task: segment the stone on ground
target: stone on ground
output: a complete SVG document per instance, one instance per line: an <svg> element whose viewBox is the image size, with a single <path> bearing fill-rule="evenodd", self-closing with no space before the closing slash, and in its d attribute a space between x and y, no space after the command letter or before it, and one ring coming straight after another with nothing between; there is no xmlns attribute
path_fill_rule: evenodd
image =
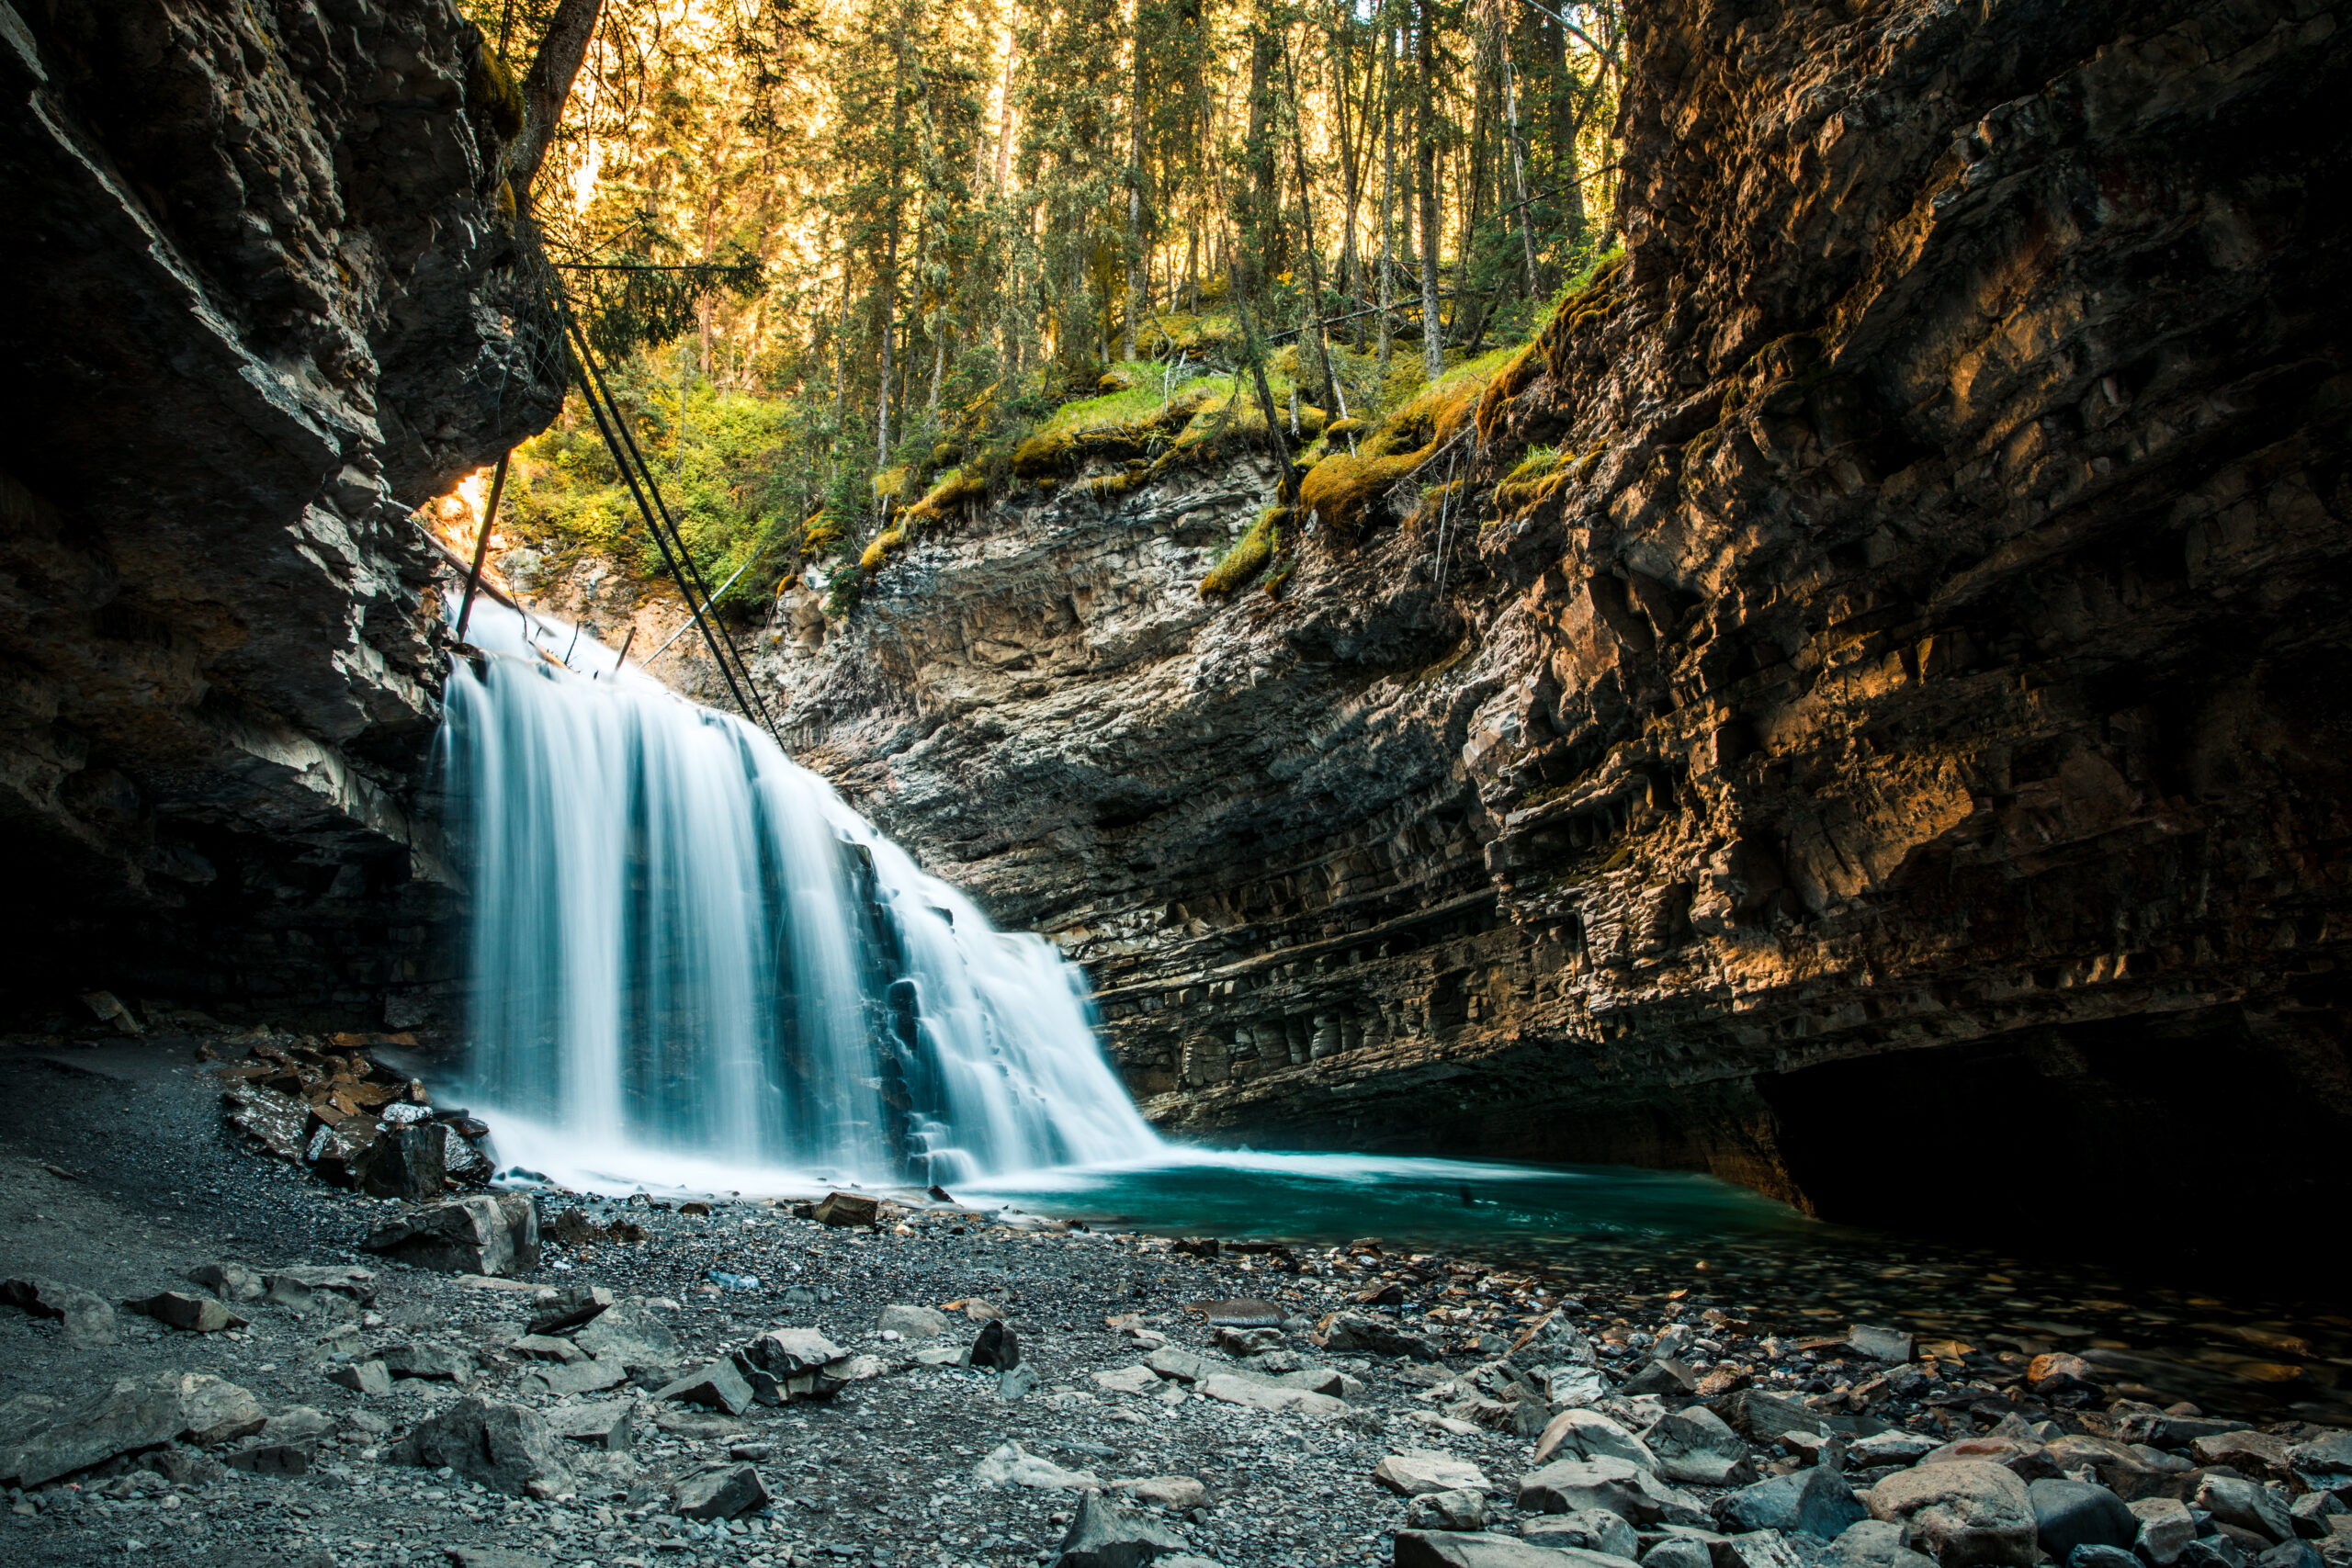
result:
<svg viewBox="0 0 2352 1568"><path fill-rule="evenodd" d="M1149 1516L1116 1506L1097 1491L1089 1491L1081 1499L1055 1561L1056 1568L1135 1568L1191 1551L1190 1542L1174 1529Z"/></svg>
<svg viewBox="0 0 2352 1568"><path fill-rule="evenodd" d="M393 1391L392 1381L384 1362L377 1359L347 1363L331 1370L326 1375L328 1381L364 1396L379 1398L390 1395Z"/></svg>
<svg viewBox="0 0 2352 1568"><path fill-rule="evenodd" d="M1833 1540L1869 1512L1836 1470L1817 1465L1749 1485L1715 1502L1713 1517L1725 1533L1735 1534L1761 1529Z"/></svg>
<svg viewBox="0 0 2352 1568"><path fill-rule="evenodd" d="M211 1374L164 1374L156 1381L174 1387L178 1401L181 1427L177 1435L202 1447L232 1441L261 1432L267 1417L257 1399L245 1389Z"/></svg>
<svg viewBox="0 0 2352 1568"><path fill-rule="evenodd" d="M1009 1403L1016 1401L1034 1392L1040 1382L1039 1375L1033 1365L1023 1363L1003 1371L998 1378L994 1393L999 1401Z"/></svg>
<svg viewBox="0 0 2352 1568"><path fill-rule="evenodd" d="M1200 1506L1206 1500L1206 1486L1195 1477L1185 1475L1167 1475L1112 1482L1112 1490L1124 1494L1141 1503L1179 1511Z"/></svg>
<svg viewBox="0 0 2352 1568"><path fill-rule="evenodd" d="M569 1398L615 1388L628 1381L629 1370L622 1360L616 1359L585 1359L573 1363L554 1363L533 1366L525 1375L526 1386L543 1390L556 1398Z"/></svg>
<svg viewBox="0 0 2352 1568"><path fill-rule="evenodd" d="M2253 1482L2214 1474L2201 1476L2192 1502L2222 1523L2255 1532L2276 1544L2295 1539L2289 1507L2264 1487Z"/></svg>
<svg viewBox="0 0 2352 1568"><path fill-rule="evenodd" d="M2136 1553L2154 1568L2170 1568L2198 1534L2198 1524L2188 1505L2176 1498L2150 1497L2139 1499L2126 1505L2138 1525L2132 1546Z"/></svg>
<svg viewBox="0 0 2352 1568"><path fill-rule="evenodd" d="M570 1339L555 1336L526 1333L512 1341L507 1348L510 1351L527 1359L552 1361L566 1364L577 1364L591 1359Z"/></svg>
<svg viewBox="0 0 2352 1568"><path fill-rule="evenodd" d="M921 1341L940 1337L951 1332L951 1320L944 1314L931 1308L908 1304L889 1304L882 1308L877 1325L878 1331L897 1333L907 1341Z"/></svg>
<svg viewBox="0 0 2352 1568"><path fill-rule="evenodd" d="M723 1411L729 1416L741 1415L753 1404L752 1389L729 1360L720 1358L675 1380L655 1392L655 1399L678 1401Z"/></svg>
<svg viewBox="0 0 2352 1568"><path fill-rule="evenodd" d="M982 1485L1018 1485L1040 1489L1093 1490L1102 1484L1091 1472L1069 1470L1026 1451L1017 1443L1006 1442L991 1451L974 1467L974 1479Z"/></svg>
<svg viewBox="0 0 2352 1568"><path fill-rule="evenodd" d="M2117 1495L2102 1485L2064 1479L2047 1479L2032 1482L2028 1488L2041 1551L2063 1563L2076 1546L2101 1545L2128 1550L2136 1542L2140 1521Z"/></svg>
<svg viewBox="0 0 2352 1568"><path fill-rule="evenodd" d="M1544 1515L1526 1519L1521 1524L1521 1535L1532 1542L1558 1549L1575 1549L1631 1560L1639 1558L1638 1536L1633 1526L1621 1517L1605 1509L1589 1509L1563 1515Z"/></svg>
<svg viewBox="0 0 2352 1568"><path fill-rule="evenodd" d="M1844 1343L1863 1359L1883 1363L1903 1363L1911 1360L1914 1349L1914 1336L1907 1332L1881 1326L1851 1325Z"/></svg>
<svg viewBox="0 0 2352 1568"><path fill-rule="evenodd" d="M1461 1489L1486 1491L1493 1484L1476 1464L1442 1451L1409 1450L1385 1457L1374 1470L1374 1479L1379 1485L1408 1498Z"/></svg>
<svg viewBox="0 0 2352 1568"><path fill-rule="evenodd" d="M557 1568L557 1560L548 1556L500 1547L452 1546L444 1549L450 1568Z"/></svg>
<svg viewBox="0 0 2352 1568"><path fill-rule="evenodd" d="M1235 1374L1216 1373L1203 1379L1197 1386L1198 1392L1211 1398L1247 1408L1271 1413L1331 1416L1344 1415L1348 1408L1344 1401L1301 1388L1288 1387Z"/></svg>
<svg viewBox="0 0 2352 1568"><path fill-rule="evenodd" d="M1917 1461L1939 1445L1933 1438L1899 1429L1856 1438L1848 1445L1847 1452L1858 1467L1868 1468L1896 1464L1909 1465Z"/></svg>
<svg viewBox="0 0 2352 1568"><path fill-rule="evenodd" d="M1091 1380L1098 1387L1113 1392L1138 1394L1158 1392L1163 1380L1151 1368L1138 1364L1114 1369L1095 1371L1091 1375Z"/></svg>
<svg viewBox="0 0 2352 1568"><path fill-rule="evenodd" d="M999 1319L991 1319L982 1325L970 1350L969 1364L978 1367L1009 1370L1021 1362L1021 1350L1017 1335L1010 1325Z"/></svg>
<svg viewBox="0 0 2352 1568"><path fill-rule="evenodd" d="M1701 1404L1665 1416L1644 1433L1642 1439L1656 1457L1655 1470L1663 1478L1679 1483L1712 1486L1742 1485L1753 1483L1757 1477L1745 1441L1716 1416Z"/></svg>
<svg viewBox="0 0 2352 1568"><path fill-rule="evenodd" d="M1539 1467L1556 1456L1579 1460L1612 1458L1652 1472L1657 1468L1657 1460L1645 1441L1600 1412L1586 1408L1570 1408L1554 1416L1541 1432L1532 1461Z"/></svg>
<svg viewBox="0 0 2352 1568"><path fill-rule="evenodd" d="M1687 1364L1670 1357L1653 1360L1617 1389L1618 1394L1629 1398L1644 1394L1654 1394L1668 1399L1678 1399L1695 1393L1698 1384L1697 1376Z"/></svg>
<svg viewBox="0 0 2352 1568"><path fill-rule="evenodd" d="M1410 1499L1405 1517L1406 1528L1423 1530L1485 1531L1489 1522L1488 1502L1484 1491L1462 1489L1424 1494Z"/></svg>
<svg viewBox="0 0 2352 1568"><path fill-rule="evenodd" d="M71 1348L93 1348L117 1344L119 1337L114 1307L92 1292L43 1278L14 1278L0 1283L0 1302L24 1311L33 1316L62 1321L61 1339Z"/></svg>
<svg viewBox="0 0 2352 1568"><path fill-rule="evenodd" d="M1354 1353L1404 1358L1432 1363L1440 1359L1437 1350L1426 1338L1408 1333L1383 1320L1361 1314L1341 1313L1333 1314L1322 1325L1320 1339L1322 1348L1335 1354Z"/></svg>
<svg viewBox="0 0 2352 1568"><path fill-rule="evenodd" d="M2036 1553L2036 1523L2030 1495L2025 1483L2005 1466L1983 1460L1957 1460L1900 1472L1880 1482L1863 1499L1873 1518L1906 1526L1914 1543L1939 1560L1945 1568L1965 1568L1971 1564L2031 1564Z"/></svg>
<svg viewBox="0 0 2352 1568"><path fill-rule="evenodd" d="M1906 1531L1901 1524L1866 1518L1851 1525L1833 1541L1828 1560L1835 1568L1935 1568L1934 1560L1908 1548Z"/></svg>
<svg viewBox="0 0 2352 1568"><path fill-rule="evenodd" d="M756 1337L744 1346L744 1354L754 1365L782 1379L818 1371L846 1357L847 1353L814 1328L775 1328Z"/></svg>
<svg viewBox="0 0 2352 1568"><path fill-rule="evenodd" d="M1712 1556L1706 1544L1701 1540L1679 1537L1669 1537L1657 1542L1639 1559L1644 1568L1712 1568Z"/></svg>
<svg viewBox="0 0 2352 1568"><path fill-rule="evenodd" d="M1518 1486L1518 1506L1526 1512L1569 1513L1597 1507L1616 1513L1636 1526L1657 1524L1704 1525L1708 1517L1695 1498L1658 1481L1652 1473L1623 1461L1603 1458L1590 1461L1556 1461L1523 1475Z"/></svg>
<svg viewBox="0 0 2352 1568"><path fill-rule="evenodd" d="M1625 1561L1574 1550L1554 1550L1521 1540L1488 1533L1408 1530L1396 1534L1392 1559L1395 1568L1625 1568Z"/></svg>
<svg viewBox="0 0 2352 1568"><path fill-rule="evenodd" d="M199 1284L225 1303L261 1300L266 1289L262 1274L242 1264L214 1262L200 1265L188 1270L186 1277L192 1282Z"/></svg>
<svg viewBox="0 0 2352 1568"><path fill-rule="evenodd" d="M536 1212L529 1199L518 1193L476 1195L410 1210L375 1228L365 1244L368 1250L384 1253L413 1267L481 1275L510 1275L537 1266L538 1247Z"/></svg>
<svg viewBox="0 0 2352 1568"><path fill-rule="evenodd" d="M811 1216L820 1224L840 1227L870 1227L876 1224L879 1216L879 1201L870 1196L834 1191L816 1205Z"/></svg>
<svg viewBox="0 0 2352 1568"><path fill-rule="evenodd" d="M552 1435L594 1448L615 1451L626 1451L632 1444L635 1406L631 1400L619 1399L582 1404L557 1405L543 1413Z"/></svg>
<svg viewBox="0 0 2352 1568"><path fill-rule="evenodd" d="M571 1491L572 1477L560 1454L559 1441L541 1415L526 1407L469 1395L418 1426L387 1451L387 1462L430 1468L447 1466L490 1489L511 1495L552 1498Z"/></svg>
<svg viewBox="0 0 2352 1568"><path fill-rule="evenodd" d="M671 1489L673 1510L682 1517L701 1520L731 1518L766 1505L772 1500L753 1464L739 1462L701 1472L679 1482Z"/></svg>
<svg viewBox="0 0 2352 1568"><path fill-rule="evenodd" d="M650 1308L635 1302L623 1302L601 1313L572 1337L574 1345L600 1361L612 1361L630 1369L675 1367L684 1358L676 1335Z"/></svg>
<svg viewBox="0 0 2352 1568"><path fill-rule="evenodd" d="M569 1285L560 1289L556 1303L537 1312L528 1322L529 1336L553 1336L582 1327L615 1305L612 1291L601 1286Z"/></svg>
<svg viewBox="0 0 2352 1568"><path fill-rule="evenodd" d="M391 1378L463 1382L473 1374L474 1361L469 1353L446 1347L423 1343L384 1345L375 1354Z"/></svg>
<svg viewBox="0 0 2352 1568"><path fill-rule="evenodd" d="M175 1292L162 1292L149 1297L127 1300L122 1304L128 1310L187 1332L212 1333L248 1326L248 1320L233 1313L218 1300Z"/></svg>

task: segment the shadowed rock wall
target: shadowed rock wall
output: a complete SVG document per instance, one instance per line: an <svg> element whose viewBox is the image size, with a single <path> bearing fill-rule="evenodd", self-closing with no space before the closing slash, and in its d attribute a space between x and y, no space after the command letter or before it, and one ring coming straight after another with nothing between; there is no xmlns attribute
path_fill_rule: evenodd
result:
<svg viewBox="0 0 2352 1568"><path fill-rule="evenodd" d="M404 1024L409 988L431 979L450 889L412 799L441 679L419 605L435 562L407 521L410 508L551 420L562 382L535 252L517 243L500 157L518 101L447 0L281 0L235 6L168 0L0 0L0 186L8 192L10 243L0 250L0 335L10 374L0 381L0 845L14 875L5 940L9 1001L41 1005L92 985L195 1005L227 998L273 1018Z"/></svg>
<svg viewBox="0 0 2352 1568"><path fill-rule="evenodd" d="M1891 1187L1944 1230L1999 1220L1971 1165L2029 1168L2102 1214L2098 1246L2160 1225L2182 1246L2268 1245L2312 1197L2343 1197L2352 1100L2345 1032L2352 641L2346 620L2346 41L2341 7L2310 3L1741 6L1652 0L1630 17L1623 267L1557 321L1482 413L1469 514L1453 519L1441 595L1434 502L1397 495L1354 537L1312 536L1283 593L1204 606L1191 585L1266 496L1269 474L1173 481L1103 509L1076 496L1006 502L893 563L850 623L777 649L798 749L933 864L1088 964L1119 1063L1164 1126L1218 1138L1692 1166L1838 1213L1883 1216ZM1498 505L1495 483L1539 444L1566 454L1557 482ZM2154 1149L2192 1150L2203 1180L2143 1185Z"/></svg>

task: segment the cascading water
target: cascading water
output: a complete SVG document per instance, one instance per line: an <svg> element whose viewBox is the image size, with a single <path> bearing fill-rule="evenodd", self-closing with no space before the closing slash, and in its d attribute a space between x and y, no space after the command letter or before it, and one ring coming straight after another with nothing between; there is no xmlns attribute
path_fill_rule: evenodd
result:
<svg viewBox="0 0 2352 1568"><path fill-rule="evenodd" d="M503 1157L585 1186L635 1180L741 1186L763 1176L953 1183L1051 1166L1154 1158L1160 1147L1101 1053L1078 975L1041 937L997 932L970 901L916 864L752 726L687 702L575 633L478 601L468 630L486 657L452 672L441 743L452 836L470 871L470 1091L492 1122Z"/></svg>

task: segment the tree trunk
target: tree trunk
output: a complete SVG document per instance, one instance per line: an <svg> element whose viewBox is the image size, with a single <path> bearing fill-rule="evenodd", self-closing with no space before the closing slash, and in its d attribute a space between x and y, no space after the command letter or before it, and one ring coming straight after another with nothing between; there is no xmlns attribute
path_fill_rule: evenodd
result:
<svg viewBox="0 0 2352 1568"><path fill-rule="evenodd" d="M1379 213L1381 245L1378 282L1377 366L1384 379L1389 368L1392 348L1392 314L1394 300L1395 222L1392 209L1396 192L1396 130L1394 111L1396 64L1396 34L1393 23L1387 19L1383 6L1381 116L1380 133L1383 150L1383 173Z"/></svg>
<svg viewBox="0 0 2352 1568"><path fill-rule="evenodd" d="M1524 273L1528 297L1532 301L1541 296L1532 231L1533 213L1527 189L1524 142L1520 117L1512 47L1512 30L1506 17L1498 34L1506 111L1510 141L1512 192L1523 253Z"/></svg>
<svg viewBox="0 0 2352 1568"><path fill-rule="evenodd" d="M1416 172L1419 200L1424 365L1429 379L1434 383L1443 373L1443 328L1439 310L1442 201L1437 163L1436 0L1419 0L1417 53L1418 68Z"/></svg>
<svg viewBox="0 0 2352 1568"><path fill-rule="evenodd" d="M526 197L543 163L571 91L593 39L603 0L561 0L520 87L525 109L523 130L507 152L507 175L519 202Z"/></svg>

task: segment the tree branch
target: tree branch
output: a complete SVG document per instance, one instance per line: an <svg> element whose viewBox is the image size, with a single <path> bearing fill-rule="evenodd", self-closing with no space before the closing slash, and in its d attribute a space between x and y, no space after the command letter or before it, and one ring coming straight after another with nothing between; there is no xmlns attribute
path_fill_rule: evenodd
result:
<svg viewBox="0 0 2352 1568"><path fill-rule="evenodd" d="M603 0L561 0L521 85L525 112L524 130L508 152L509 180L519 197L526 193L544 160L571 88L582 64L601 13Z"/></svg>

